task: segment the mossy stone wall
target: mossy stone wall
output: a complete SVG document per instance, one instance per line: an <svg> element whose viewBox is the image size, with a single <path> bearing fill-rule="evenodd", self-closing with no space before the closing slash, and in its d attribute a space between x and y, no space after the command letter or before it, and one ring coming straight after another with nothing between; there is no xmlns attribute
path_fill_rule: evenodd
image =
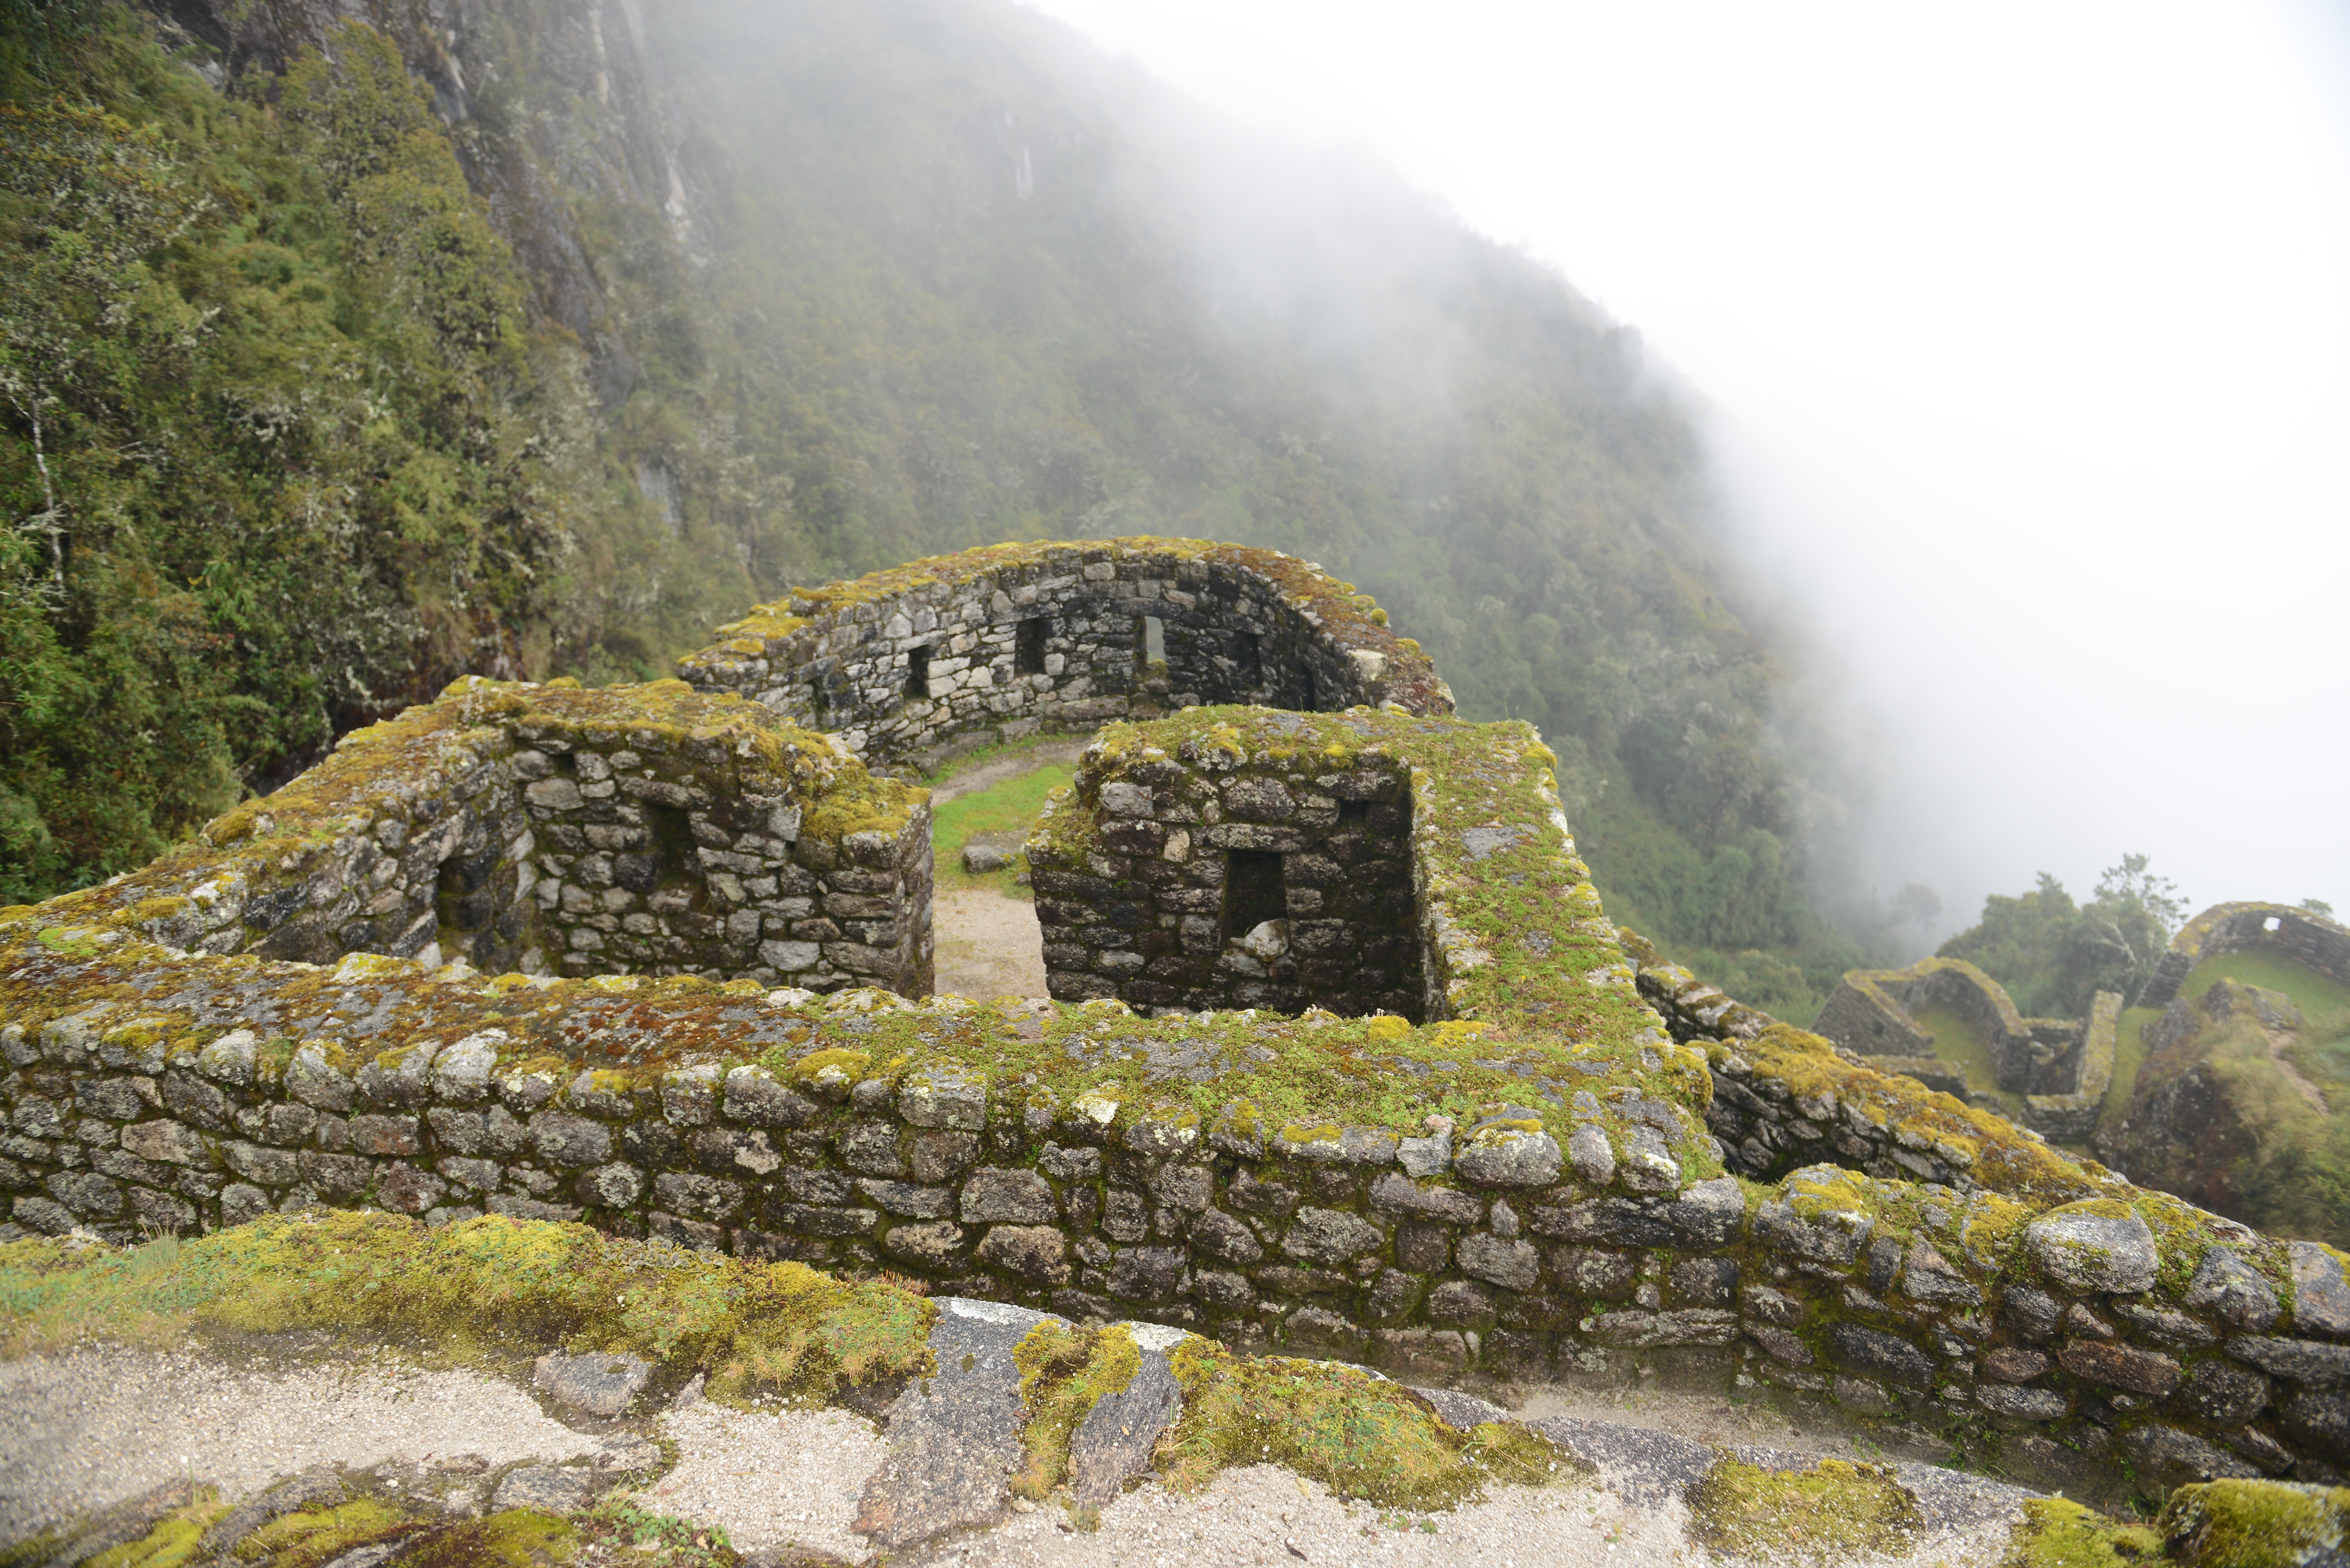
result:
<svg viewBox="0 0 2350 1568"><path fill-rule="evenodd" d="M1877 1061L1883 1072L1902 1074L1965 1099L1969 1093L1963 1071L1937 1058L1932 1037L1910 1014L1911 1008L1939 1005L1957 1012L1984 1033L2000 1087L2026 1096L2025 1115L2034 1128L2059 1138L2078 1139L2094 1128L2113 1071L2120 1000L2116 993L2096 992L2087 1020L2022 1018L2003 987L1970 961L1929 957L1903 971L1848 971L1814 1019L1813 1030L1837 1045Z"/></svg>
<svg viewBox="0 0 2350 1568"><path fill-rule="evenodd" d="M2350 928L2305 909L2282 904L2240 901L2213 906L2187 923L2174 938L2134 1005L2145 1008L2167 1008L2195 968L2206 959L2241 950L2272 950L2329 978L2350 985Z"/></svg>
<svg viewBox="0 0 2350 1568"><path fill-rule="evenodd" d="M2156 1192L1704 987L1607 921L1560 814L1549 753L1524 724L1471 725L1389 706L1322 714L1204 708L1102 735L1091 804L1048 817L1046 855L1103 852L1101 800L1163 763L1186 778L1409 780L1409 861L1427 1022L1253 1009L1146 1017L1120 1000L988 1003L690 976L500 974L351 950L328 966L250 950L311 911L338 934L357 886L409 876L375 831L395 803L409 842L442 838L569 856L551 908L590 862L671 845L647 802L681 814L697 850L759 857L758 867L703 860L705 899L779 863L806 867L830 895L926 910L926 798L751 703L668 683L594 692L474 682L348 742L333 761L130 877L0 915L0 1237L85 1225L112 1238L231 1224L270 1209L376 1207L444 1220L480 1211L561 1219L745 1255L899 1271L963 1294L1192 1326L1235 1345L1365 1359L1419 1378L1627 1380L1646 1372L1722 1389L1771 1384L1859 1410L1995 1424L2049 1462L2127 1462L2153 1479L2283 1473L2332 1485L2350 1459L2350 1278L2341 1253L2269 1238ZM524 933L554 929L534 884ZM580 806L530 789L560 778L577 784Z"/></svg>
<svg viewBox="0 0 2350 1568"><path fill-rule="evenodd" d="M153 939L192 950L331 964L354 952L527 973L693 973L822 990L872 983L927 995L931 982L929 814L926 791L871 776L822 737L788 728L752 703L705 698L677 683L597 691L465 680L435 702L348 737L328 761L269 798L247 803L208 826L202 839L91 896Z"/></svg>
<svg viewBox="0 0 2350 1568"><path fill-rule="evenodd" d="M928 763L960 746L1186 705L1243 702L1313 711L1395 701L1416 711L1450 712L1451 695L1416 645L1393 635L1370 598L1279 553L1193 541L1140 539L989 547L794 594L723 629L728 639L681 660L683 677L701 689L748 696L795 722L840 733L857 753L881 763ZM1145 618L1162 623L1167 668L1156 675L1145 659Z"/></svg>
<svg viewBox="0 0 2350 1568"><path fill-rule="evenodd" d="M1260 1007L1295 1014L1313 1005L1347 1016L1382 1012L1421 1021L1425 989L1411 860L1412 772L1402 755L1356 751L1340 766L1302 718L1291 719L1290 744L1252 751L1209 710L1168 728L1146 724L1085 752L1074 788L1052 801L1027 846L1052 996L1068 1002L1112 996L1140 1007L1203 1011Z"/></svg>

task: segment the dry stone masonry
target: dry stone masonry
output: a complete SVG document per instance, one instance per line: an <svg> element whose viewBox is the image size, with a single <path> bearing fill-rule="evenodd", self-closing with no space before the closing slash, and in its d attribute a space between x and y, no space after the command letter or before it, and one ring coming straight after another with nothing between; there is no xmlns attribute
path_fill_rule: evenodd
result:
<svg viewBox="0 0 2350 1568"><path fill-rule="evenodd" d="M247 803L209 826L196 843L109 887L140 933L190 951L330 964L353 952L528 973L694 973L823 990L872 983L927 992L931 971L929 817L925 792L873 777L825 738L778 723L752 703L700 697L678 681L592 692L562 682L538 688L467 679L432 704L348 737L329 761L273 796Z"/></svg>
<svg viewBox="0 0 2350 1568"><path fill-rule="evenodd" d="M2350 985L2350 928L2308 910L2281 904L2244 901L2215 905L2187 923L2175 937L2134 1005L2164 1009L2177 999L2180 986L2200 961L2232 951L2271 950L2338 981Z"/></svg>
<svg viewBox="0 0 2350 1568"><path fill-rule="evenodd" d="M1163 959L1205 961L1157 992L1022 1001L927 997L925 802L749 701L660 686L597 691L472 684L348 742L330 763L132 877L0 915L0 1183L14 1236L83 1226L112 1238L233 1224L267 1210L369 1206L438 1221L487 1212L928 1281L934 1293L1193 1329L1239 1347L1359 1359L1421 1381L1667 1380L1997 1428L2049 1469L2126 1463L2148 1480L2271 1474L2338 1484L2350 1459L2350 1275L2330 1249L2273 1240L2156 1192L1704 987L1607 920L1559 811L1549 756L1531 730L1360 704L1333 714L1211 707L1106 730L1031 855L1057 872L1055 989L1122 989ZM1281 903L1289 944L1251 975L1232 954L1233 853L1282 856ZM1358 881L1410 892L1416 988L1388 964L1390 923L1331 899L1319 861L1409 867ZM526 972L531 950L619 957L638 973ZM1308 933L1323 918L1342 929L1327 971Z"/></svg>
<svg viewBox="0 0 2350 1568"><path fill-rule="evenodd" d="M1814 1021L1814 1030L1840 1046L1874 1060L1880 1071L1905 1075L1964 1099L1970 1095L1963 1066L1937 1056L1934 1036L1913 1018L1910 1009L1940 1006L1955 1012L1979 1029L1988 1044L1999 1088L2024 1096L2024 1116L2033 1128L2063 1140L2079 1140L2093 1131L2113 1075L2122 998L2116 993L2097 992L2086 1020L2023 1019L2005 990L1976 966L1963 960L1928 958L1902 971L1847 971ZM1987 1109L2000 1109L1998 1096L1981 1091Z"/></svg>
<svg viewBox="0 0 2350 1568"><path fill-rule="evenodd" d="M1074 791L1052 802L1027 846L1052 995L1066 1002L1114 996L1137 1005L1196 1011L1258 1007L1295 1013L1313 1004L1346 1015L1384 1012L1420 1020L1426 1009L1410 834L1414 805L1408 738L1417 721L1362 711L1327 720L1275 712L1196 724L1182 737L1120 728L1086 751ZM1325 733L1347 733L1351 766L1334 768ZM1239 723L1261 726L1278 743L1252 748Z"/></svg>
<svg viewBox="0 0 2350 1568"><path fill-rule="evenodd" d="M911 564L824 588L801 588L720 630L727 639L682 661L683 675L699 689L749 696L797 724L842 734L858 754L879 763L926 763L960 747L1189 705L1243 702L1315 712L1392 701L1417 712L1451 712L1451 693L1414 641L1393 635L1374 602L1312 566L1274 552L1199 541L1143 539L994 546ZM1148 654L1152 622L1166 649L1162 669Z"/></svg>

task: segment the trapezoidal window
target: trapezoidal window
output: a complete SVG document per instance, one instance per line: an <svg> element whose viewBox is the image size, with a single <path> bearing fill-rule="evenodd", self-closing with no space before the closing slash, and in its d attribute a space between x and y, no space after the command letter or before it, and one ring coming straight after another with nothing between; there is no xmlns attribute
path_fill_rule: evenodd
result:
<svg viewBox="0 0 2350 1568"><path fill-rule="evenodd" d="M1311 665L1305 665L1300 670L1302 691L1299 711L1306 712L1319 711L1320 694L1315 673Z"/></svg>
<svg viewBox="0 0 2350 1568"><path fill-rule="evenodd" d="M1050 632L1049 618L1039 616L1022 620L1014 627L1014 671L1015 675L1036 675L1045 673L1046 647Z"/></svg>
<svg viewBox="0 0 2350 1568"><path fill-rule="evenodd" d="M1284 857L1281 853L1234 848L1226 851L1226 867L1223 938L1228 940L1243 937L1263 922L1287 919Z"/></svg>
<svg viewBox="0 0 2350 1568"><path fill-rule="evenodd" d="M1165 658L1165 642L1163 622L1157 617L1139 616L1136 622L1135 650L1135 671L1138 676L1145 675L1153 660L1163 661Z"/></svg>
<svg viewBox="0 0 2350 1568"><path fill-rule="evenodd" d="M930 695L930 668L932 648L928 644L909 649L905 692L905 696L927 699Z"/></svg>

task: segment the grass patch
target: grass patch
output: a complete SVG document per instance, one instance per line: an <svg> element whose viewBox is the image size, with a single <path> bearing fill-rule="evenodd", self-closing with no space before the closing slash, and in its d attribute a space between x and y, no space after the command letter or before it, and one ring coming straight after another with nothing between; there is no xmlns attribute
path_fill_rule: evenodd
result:
<svg viewBox="0 0 2350 1568"><path fill-rule="evenodd" d="M2332 1013L2350 1012L2350 988L2278 954L2262 951L2245 951L2220 955L2199 963L2181 986L2180 995L2198 1001L2220 979L2279 991L2290 997L2313 1022Z"/></svg>
<svg viewBox="0 0 2350 1568"><path fill-rule="evenodd" d="M1994 1095L2009 1109L2012 1118L2021 1121L2024 1096L2004 1090L1998 1083L1996 1066L1987 1033L1979 1026L1951 1008L1941 1006L1908 1008L1912 1020L1933 1034L1933 1052L1939 1060L1960 1070L1970 1091Z"/></svg>
<svg viewBox="0 0 2350 1568"><path fill-rule="evenodd" d="M934 808L932 839L935 882L941 888L992 888L1014 898L1034 898L1030 888L1015 884L1011 869L976 876L965 871L961 861L961 849L977 834L1016 833L1024 838L1042 811L1052 790L1074 784L1073 769L1060 763L1045 763L1027 773L1020 774Z"/></svg>
<svg viewBox="0 0 2350 1568"><path fill-rule="evenodd" d="M1546 1439L1524 1428L1492 1423L1464 1433L1447 1426L1401 1386L1345 1365L1273 1358L1243 1359L1197 1338L1185 1341L1169 1358L1184 1397L1182 1419L1159 1448L1167 1484L1178 1490L1196 1490L1226 1466L1269 1462L1324 1483L1340 1496L1367 1500L1382 1507L1415 1510L1447 1509L1482 1496L1487 1483L1542 1486L1578 1473L1574 1460Z"/></svg>
<svg viewBox="0 0 2350 1568"><path fill-rule="evenodd" d="M925 1371L932 1304L889 1284L844 1282L796 1263L754 1263L657 1244L615 1241L582 1225L484 1217L438 1230L384 1213L331 1211L304 1216L272 1216L187 1242L166 1241L120 1251L35 1239L0 1247L0 1348L14 1357L98 1337L158 1345L204 1330L257 1334L307 1329L387 1343L460 1364L496 1363L558 1343L574 1351L635 1352L680 1368L706 1367L710 1397L735 1403L761 1394L824 1401L849 1386Z"/></svg>
<svg viewBox="0 0 2350 1568"><path fill-rule="evenodd" d="M1863 1552L1890 1556L1905 1556L1915 1545L1925 1522L1915 1497L1898 1484L1888 1468L1827 1459L1805 1471L1771 1471L1727 1459L1716 1464L1691 1491L1692 1535L1715 1551L1803 1558L1843 1558Z"/></svg>

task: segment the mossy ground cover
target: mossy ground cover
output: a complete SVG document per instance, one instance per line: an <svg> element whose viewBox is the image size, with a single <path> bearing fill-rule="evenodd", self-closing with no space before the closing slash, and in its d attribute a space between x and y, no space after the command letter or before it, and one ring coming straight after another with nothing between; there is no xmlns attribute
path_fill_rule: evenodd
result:
<svg viewBox="0 0 2350 1568"><path fill-rule="evenodd" d="M2101 1118L2100 1134L2137 1175L2187 1193L2262 1230L2350 1246L2350 989L2277 954L2255 951L2220 955L2199 965L2180 989L2191 1013L2189 1032L2161 1052L2148 1052L2143 1032L2162 1015L2152 1009L2132 1009L2123 1016L2115 1083ZM2122 1130L2141 1092L2150 1095L2191 1070L2217 1086L2226 1113L2212 1135L2186 1148L2139 1126ZM2208 1019L2199 1005L2221 981L2280 992L2302 1012L2300 1025L2271 1031L2243 1006L2223 1020Z"/></svg>
<svg viewBox="0 0 2350 1568"><path fill-rule="evenodd" d="M1962 1070L1969 1091L1997 1094L2020 1122L2022 1096L2001 1089L1988 1038L1982 1029L1953 1009L1942 1006L1908 1008L1912 1020L1933 1034L1935 1056Z"/></svg>
<svg viewBox="0 0 2350 1568"><path fill-rule="evenodd" d="M90 1337L161 1346L191 1335L311 1332L392 1345L446 1364L499 1366L557 1345L577 1351L632 1352L672 1365L707 1368L712 1397L827 1399L843 1386L881 1382L927 1369L930 1303L884 1283L849 1283L793 1263L763 1264L606 1237L584 1226L486 1217L437 1230L383 1213L331 1211L267 1218L188 1241L166 1239L126 1251L34 1239L0 1247L0 1343L11 1355L57 1349Z"/></svg>
<svg viewBox="0 0 2350 1568"><path fill-rule="evenodd" d="M380 1549L376 1562L403 1568L556 1568L572 1562L617 1568L734 1568L743 1560L723 1531L652 1512L626 1494L614 1494L589 1510L562 1517L528 1507L501 1511L483 1518L451 1520L434 1499L385 1489L363 1473L344 1478L362 1492L346 1501L314 1504L283 1514L246 1534L225 1554L204 1546L205 1532L229 1512L229 1505L206 1488L189 1505L169 1511L142 1534L85 1559L85 1568L174 1568L209 1559L252 1568L318 1568L357 1550ZM32 1568L53 1560L73 1562L70 1525L0 1549L0 1568ZM779 1568L788 1568L796 1559L785 1554Z"/></svg>
<svg viewBox="0 0 2350 1568"><path fill-rule="evenodd" d="M1170 1487L1193 1490L1226 1466L1269 1462L1326 1484L1340 1495L1406 1511L1450 1508L1482 1495L1486 1484L1545 1486L1579 1476L1574 1459L1541 1436L1519 1427L1489 1422L1465 1433L1442 1424L1416 1395L1364 1369L1334 1364L1239 1357L1209 1342L1191 1338L1170 1354L1170 1365L1185 1398L1181 1420L1159 1443L1159 1460Z"/></svg>
<svg viewBox="0 0 2350 1568"><path fill-rule="evenodd" d="M1716 1464L1690 1491L1691 1535L1712 1550L1801 1560L1840 1560L1860 1552L1887 1556L1905 1556L1916 1542L1925 1522L1917 1501L1884 1467L1827 1459L1805 1471L1772 1471L1727 1459Z"/></svg>
<svg viewBox="0 0 2350 1568"><path fill-rule="evenodd" d="M961 850L974 836L1014 834L1024 837L1043 810L1049 794L1074 784L1074 771L1059 763L1045 763L1029 771L952 800L934 810L932 834L935 885L940 888L989 888L1014 898L1034 898L1032 889L1015 882L1013 868L975 875L962 868ZM1019 754L1008 749L984 760L994 761Z"/></svg>

